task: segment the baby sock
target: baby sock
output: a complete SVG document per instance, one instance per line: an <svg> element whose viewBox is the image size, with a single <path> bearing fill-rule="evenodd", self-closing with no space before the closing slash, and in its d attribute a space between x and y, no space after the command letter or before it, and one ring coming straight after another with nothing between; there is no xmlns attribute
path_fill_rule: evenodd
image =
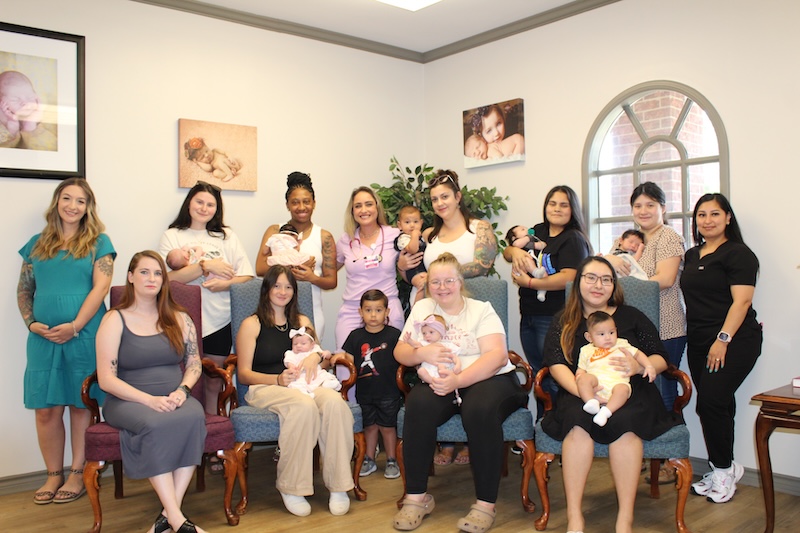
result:
<svg viewBox="0 0 800 533"><path fill-rule="evenodd" d="M592 398L584 404L583 409L586 412L593 415L597 414L600 410L600 405L598 399Z"/></svg>
<svg viewBox="0 0 800 533"><path fill-rule="evenodd" d="M602 406L599 411L593 418L594 423L601 427L605 426L607 422L609 417L611 417L613 413L605 406Z"/></svg>

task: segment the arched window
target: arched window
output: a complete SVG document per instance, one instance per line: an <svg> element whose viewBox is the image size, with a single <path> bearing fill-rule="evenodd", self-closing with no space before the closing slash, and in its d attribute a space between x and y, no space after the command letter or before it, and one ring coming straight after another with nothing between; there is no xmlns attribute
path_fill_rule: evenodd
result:
<svg viewBox="0 0 800 533"><path fill-rule="evenodd" d="M585 213L593 246L599 252L607 252L622 232L633 227L629 197L638 184L648 181L656 182L665 192L667 199L666 222L686 239L687 245L691 244L691 219L695 201L706 192L721 192L728 197L729 173L727 137L720 117L707 99L690 87L672 81L654 81L638 85L620 94L602 111L588 135L583 158Z"/></svg>

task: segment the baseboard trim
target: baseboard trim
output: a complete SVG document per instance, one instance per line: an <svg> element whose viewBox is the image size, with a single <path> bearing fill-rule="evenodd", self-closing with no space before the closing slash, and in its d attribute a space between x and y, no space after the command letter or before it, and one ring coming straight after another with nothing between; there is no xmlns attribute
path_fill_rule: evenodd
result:
<svg viewBox="0 0 800 533"><path fill-rule="evenodd" d="M0 478L0 496L30 491L31 492L35 491L41 487L46 477L46 470ZM102 477L113 476L113 468L108 467L102 473ZM70 467L68 464L64 469L65 472L69 472Z"/></svg>
<svg viewBox="0 0 800 533"><path fill-rule="evenodd" d="M783 493L795 496L800 496L800 478L776 473L773 473L773 483L775 492ZM746 468L740 484L761 488L761 481L758 469ZM709 465L707 459L690 457L695 477L701 476L709 470Z"/></svg>
<svg viewBox="0 0 800 533"><path fill-rule="evenodd" d="M35 472L0 478L0 496L29 491L34 491L42 485L46 472L43 470ZM781 474L773 474L775 492L790 494L794 496L800 496L800 478ZM745 473L740 483L749 486L760 487L760 476L757 469L745 468ZM706 459L690 457L695 476L699 476L708 471L708 463ZM104 477L113 475L113 468L107 468L101 473ZM68 465L65 470L69 469Z"/></svg>

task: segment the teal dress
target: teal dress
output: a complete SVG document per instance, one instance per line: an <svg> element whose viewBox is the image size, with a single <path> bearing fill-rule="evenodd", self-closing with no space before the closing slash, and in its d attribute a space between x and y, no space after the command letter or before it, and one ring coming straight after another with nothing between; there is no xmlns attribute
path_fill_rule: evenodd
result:
<svg viewBox="0 0 800 533"><path fill-rule="evenodd" d="M85 408L81 398L82 381L96 369L95 337L106 308L102 305L80 332L78 337L63 344L55 344L34 333L29 333L27 343L27 363L24 378L24 403L26 408L35 409L69 405ZM42 260L31 257L31 252L40 235L33 236L19 252L25 261L32 264L35 287L33 302L33 315L36 321L52 326L72 322L93 286L93 264L96 259L110 254L115 259L116 253L110 240L104 233L97 238L94 253L78 260L61 250L54 259ZM101 392L95 387L92 396L102 401Z"/></svg>

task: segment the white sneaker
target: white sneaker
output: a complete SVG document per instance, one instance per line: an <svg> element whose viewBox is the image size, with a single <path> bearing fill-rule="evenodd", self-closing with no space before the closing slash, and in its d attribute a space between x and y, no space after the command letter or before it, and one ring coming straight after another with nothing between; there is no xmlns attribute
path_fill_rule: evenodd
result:
<svg viewBox="0 0 800 533"><path fill-rule="evenodd" d="M743 477L744 471L744 467L732 461L731 467L727 469L715 469L712 478L712 486L707 496L707 500L716 503L723 503L727 502L734 496L736 489L736 484Z"/></svg>
<svg viewBox="0 0 800 533"><path fill-rule="evenodd" d="M701 496L707 496L710 491L712 486L713 469L705 474L703 476L699 481L692 484L691 489L694 494Z"/></svg>
<svg viewBox="0 0 800 533"><path fill-rule="evenodd" d="M333 515L338 516L345 515L349 511L350 503L349 497L347 492L331 492L329 499L329 510Z"/></svg>
<svg viewBox="0 0 800 533"><path fill-rule="evenodd" d="M305 497L301 496L285 494L281 492L280 493L284 504L287 510L293 515L302 517L310 515L311 508Z"/></svg>

